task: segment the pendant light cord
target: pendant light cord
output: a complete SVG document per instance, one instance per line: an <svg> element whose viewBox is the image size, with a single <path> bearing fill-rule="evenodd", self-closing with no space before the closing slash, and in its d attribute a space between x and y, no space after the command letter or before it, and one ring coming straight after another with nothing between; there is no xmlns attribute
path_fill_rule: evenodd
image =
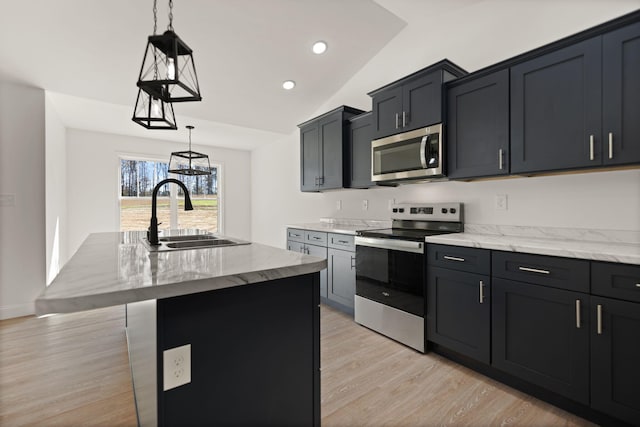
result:
<svg viewBox="0 0 640 427"><path fill-rule="evenodd" d="M157 0L154 0L153 10L154 20L154 24L153 35L156 35L157 33Z"/></svg>
<svg viewBox="0 0 640 427"><path fill-rule="evenodd" d="M173 27L172 23L173 19L173 0L169 0L169 16L168 14L169 19L168 30L173 31Z"/></svg>
<svg viewBox="0 0 640 427"><path fill-rule="evenodd" d="M189 131L189 170L193 169L192 168L192 158L191 139L191 132L194 127L190 125L189 125L187 126L186 126Z"/></svg>

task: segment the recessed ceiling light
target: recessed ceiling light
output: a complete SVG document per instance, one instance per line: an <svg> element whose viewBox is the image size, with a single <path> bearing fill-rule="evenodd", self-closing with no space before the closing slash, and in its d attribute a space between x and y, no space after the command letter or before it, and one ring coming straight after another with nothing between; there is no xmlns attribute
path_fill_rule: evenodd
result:
<svg viewBox="0 0 640 427"><path fill-rule="evenodd" d="M282 87L286 90L290 90L294 88L296 84L295 82L291 80L287 80L282 83Z"/></svg>
<svg viewBox="0 0 640 427"><path fill-rule="evenodd" d="M323 41L318 41L315 43L314 44L312 49L315 54L321 54L325 52L327 48L327 43Z"/></svg>

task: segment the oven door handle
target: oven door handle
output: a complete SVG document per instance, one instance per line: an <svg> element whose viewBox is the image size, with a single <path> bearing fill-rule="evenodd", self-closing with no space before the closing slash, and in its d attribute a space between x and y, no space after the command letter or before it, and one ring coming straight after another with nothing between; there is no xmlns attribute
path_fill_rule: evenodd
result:
<svg viewBox="0 0 640 427"><path fill-rule="evenodd" d="M371 238L369 237L355 236L355 245L369 247L392 250L406 252L418 253L423 254L424 252L424 242L419 242L393 239Z"/></svg>
<svg viewBox="0 0 640 427"><path fill-rule="evenodd" d="M420 151L420 156L421 164L423 169L427 169L428 167L426 155L427 155L426 150L427 141L429 137L428 133L427 135L423 136L421 140Z"/></svg>

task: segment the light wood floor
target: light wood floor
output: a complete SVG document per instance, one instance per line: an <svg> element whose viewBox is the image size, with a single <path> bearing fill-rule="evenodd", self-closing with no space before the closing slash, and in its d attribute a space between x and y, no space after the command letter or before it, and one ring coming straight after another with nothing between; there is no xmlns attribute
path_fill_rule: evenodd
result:
<svg viewBox="0 0 640 427"><path fill-rule="evenodd" d="M590 424L584 420L514 390L434 354L420 354L356 324L347 316L323 305L321 312L322 426L489 426L581 426ZM124 311L122 306L40 319L29 317L0 321L0 426L41 426L136 425L136 420L124 332Z"/></svg>

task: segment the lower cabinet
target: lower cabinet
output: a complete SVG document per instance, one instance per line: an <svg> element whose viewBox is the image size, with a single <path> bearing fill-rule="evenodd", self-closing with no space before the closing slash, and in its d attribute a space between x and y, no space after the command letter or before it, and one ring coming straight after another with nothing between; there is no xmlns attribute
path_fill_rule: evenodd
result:
<svg viewBox="0 0 640 427"><path fill-rule="evenodd" d="M591 300L591 385L591 406L595 409L610 414L632 425L640 425L640 303L630 302L594 296Z"/></svg>
<svg viewBox="0 0 640 427"><path fill-rule="evenodd" d="M428 266L427 275L427 340L441 345L485 363L490 364L491 339L490 280L489 276Z"/></svg>
<svg viewBox="0 0 640 427"><path fill-rule="evenodd" d="M353 309L354 305L355 287L355 252L333 249L328 249L328 298Z"/></svg>
<svg viewBox="0 0 640 427"><path fill-rule="evenodd" d="M589 326L588 312L589 295L571 291L494 278L492 282L493 305L492 316L492 366L508 373L584 404L589 404Z"/></svg>
<svg viewBox="0 0 640 427"><path fill-rule="evenodd" d="M461 355L482 362L485 369L520 380L558 395L551 401L561 406L569 400L583 405L584 410L595 418L607 416L612 418L604 424L623 422L640 427L640 266L587 260L453 246L427 244L427 308L427 340Z"/></svg>
<svg viewBox="0 0 640 427"><path fill-rule="evenodd" d="M354 236L345 234L320 232L300 229L288 228L287 233L287 249L293 251L327 259L328 263L327 269L321 271L320 280L320 296L328 303L337 303L332 306L352 315L354 306L355 286L355 251Z"/></svg>

